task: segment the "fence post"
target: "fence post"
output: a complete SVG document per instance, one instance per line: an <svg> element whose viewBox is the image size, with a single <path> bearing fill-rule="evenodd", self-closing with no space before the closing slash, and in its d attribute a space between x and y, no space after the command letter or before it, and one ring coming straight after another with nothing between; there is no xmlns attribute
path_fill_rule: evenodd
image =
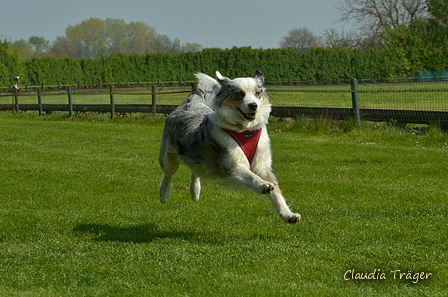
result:
<svg viewBox="0 0 448 297"><path fill-rule="evenodd" d="M352 103L356 121L357 121L357 125L360 126L361 122L360 121L360 113L358 101L358 89L357 80L355 79L351 79L351 83L352 99Z"/></svg>
<svg viewBox="0 0 448 297"><path fill-rule="evenodd" d="M39 112L39 116L42 116L43 114L42 98L41 93L42 90L39 88L37 89L38 99L38 104Z"/></svg>
<svg viewBox="0 0 448 297"><path fill-rule="evenodd" d="M69 116L72 117L73 117L73 109L72 92L71 87L68 87L67 92L68 92L68 96L69 110Z"/></svg>
<svg viewBox="0 0 448 297"><path fill-rule="evenodd" d="M152 93L152 113L154 117L156 114L156 87L154 86L151 87Z"/></svg>
<svg viewBox="0 0 448 297"><path fill-rule="evenodd" d="M13 91L14 100L13 109L13 113L17 112L18 114L19 110L19 104L17 92L18 94L18 92L15 88Z"/></svg>
<svg viewBox="0 0 448 297"><path fill-rule="evenodd" d="M110 89L110 97L111 113L111 118L114 118L115 116L115 109L114 98L113 87L111 84Z"/></svg>

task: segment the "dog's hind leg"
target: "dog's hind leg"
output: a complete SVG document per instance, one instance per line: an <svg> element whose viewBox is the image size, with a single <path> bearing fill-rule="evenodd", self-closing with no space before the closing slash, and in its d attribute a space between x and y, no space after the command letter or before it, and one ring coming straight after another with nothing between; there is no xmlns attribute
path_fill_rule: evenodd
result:
<svg viewBox="0 0 448 297"><path fill-rule="evenodd" d="M196 174L192 172L190 175L190 194L191 196L194 201L198 201L200 197L201 186L200 179Z"/></svg>
<svg viewBox="0 0 448 297"><path fill-rule="evenodd" d="M162 176L162 181L159 190L160 202L165 203L167 202L170 196L171 184L172 179L172 175L166 175L165 172Z"/></svg>
<svg viewBox="0 0 448 297"><path fill-rule="evenodd" d="M162 167L163 172L162 181L159 190L160 202L165 203L167 202L170 196L171 185L172 177L176 172L179 167L180 162L179 161L176 154L164 153L159 159L160 166Z"/></svg>

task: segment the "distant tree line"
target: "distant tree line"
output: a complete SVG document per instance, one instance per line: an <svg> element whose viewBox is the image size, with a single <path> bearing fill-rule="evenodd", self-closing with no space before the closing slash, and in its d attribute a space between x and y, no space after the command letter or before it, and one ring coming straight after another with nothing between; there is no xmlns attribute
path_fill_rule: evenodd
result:
<svg viewBox="0 0 448 297"><path fill-rule="evenodd" d="M306 27L292 29L280 42L280 46L284 48L293 48L300 51L305 51L315 47L353 49L359 49L366 51L373 49L384 49L402 53L410 60L415 60L417 55L424 55L434 51L441 55L446 53L445 49L448 44L448 0L342 0L337 7L340 13L340 22L353 25L351 30L347 32L339 32L334 29L326 29L321 36L317 36ZM425 58L421 57L421 68L425 65ZM436 68L436 61L432 61L434 65L428 68Z"/></svg>
<svg viewBox="0 0 448 297"><path fill-rule="evenodd" d="M185 52L197 52L202 50L202 45L195 43L181 43L179 39L171 39L169 36L157 33L156 29L142 22L133 22L127 23L121 19L116 19L108 18L104 20L97 18L91 18L74 25L68 25L63 36L57 36L55 40L51 42L39 36L32 36L27 40L18 40L11 43L11 47L18 51L23 56L28 59L35 57L73 58L76 59L81 58L94 59L118 53L127 54L141 54L161 52L166 52L175 54Z"/></svg>
<svg viewBox="0 0 448 297"><path fill-rule="evenodd" d="M327 30L322 37L318 38L305 28L291 31L290 38L284 38L279 49L253 49L249 48L215 49L205 49L195 44L183 44L166 36L157 34L155 29L143 23L126 23L122 20L111 19L103 20L92 18L74 26L67 27L65 36L59 37L51 43L42 38L34 36L24 43L29 47L32 54L24 56L22 51L17 50L19 43L0 39L0 85L9 84L5 79L20 75L22 83L33 85L67 83L89 83L125 81L183 81L194 80L193 73L202 72L212 74L217 70L230 77L252 75L254 69L261 69L269 80L295 81L308 80L312 81L357 78L371 79L411 77L418 71L439 71L448 70L448 0L342 0L346 14L342 18L356 20L364 34L340 33L334 30Z"/></svg>

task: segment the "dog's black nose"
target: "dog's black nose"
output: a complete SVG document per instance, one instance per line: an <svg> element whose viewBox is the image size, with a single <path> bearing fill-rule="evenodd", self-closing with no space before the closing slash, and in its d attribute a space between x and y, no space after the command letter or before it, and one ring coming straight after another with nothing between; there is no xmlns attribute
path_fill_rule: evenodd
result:
<svg viewBox="0 0 448 297"><path fill-rule="evenodd" d="M257 103L250 103L249 102L248 107L250 110L251 111L255 111L257 108L258 107Z"/></svg>

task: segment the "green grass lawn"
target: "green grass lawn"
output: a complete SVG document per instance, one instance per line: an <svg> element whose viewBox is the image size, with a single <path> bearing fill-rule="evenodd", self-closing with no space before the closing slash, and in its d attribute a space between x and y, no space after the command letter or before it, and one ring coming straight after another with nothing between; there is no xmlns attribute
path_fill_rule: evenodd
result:
<svg viewBox="0 0 448 297"><path fill-rule="evenodd" d="M277 122L270 126L275 171L290 208L301 213L302 221L296 225L285 224L270 208L269 202L247 193L225 191L213 184L204 183L200 202L194 203L188 195L188 169L182 166L174 180L171 200L166 204L159 203L157 193L161 171L156 160L164 119L147 116L109 120L106 115L69 119L49 115L41 118L27 114L0 113L0 295L5 296L445 296L448 289L447 197L448 137L434 126L425 133L407 132L389 125L364 123L362 128L318 123L314 120L299 119L292 122ZM372 280L351 279L351 273L374 273L379 278L383 272L386 279ZM406 280L424 272L428 279Z"/></svg>

